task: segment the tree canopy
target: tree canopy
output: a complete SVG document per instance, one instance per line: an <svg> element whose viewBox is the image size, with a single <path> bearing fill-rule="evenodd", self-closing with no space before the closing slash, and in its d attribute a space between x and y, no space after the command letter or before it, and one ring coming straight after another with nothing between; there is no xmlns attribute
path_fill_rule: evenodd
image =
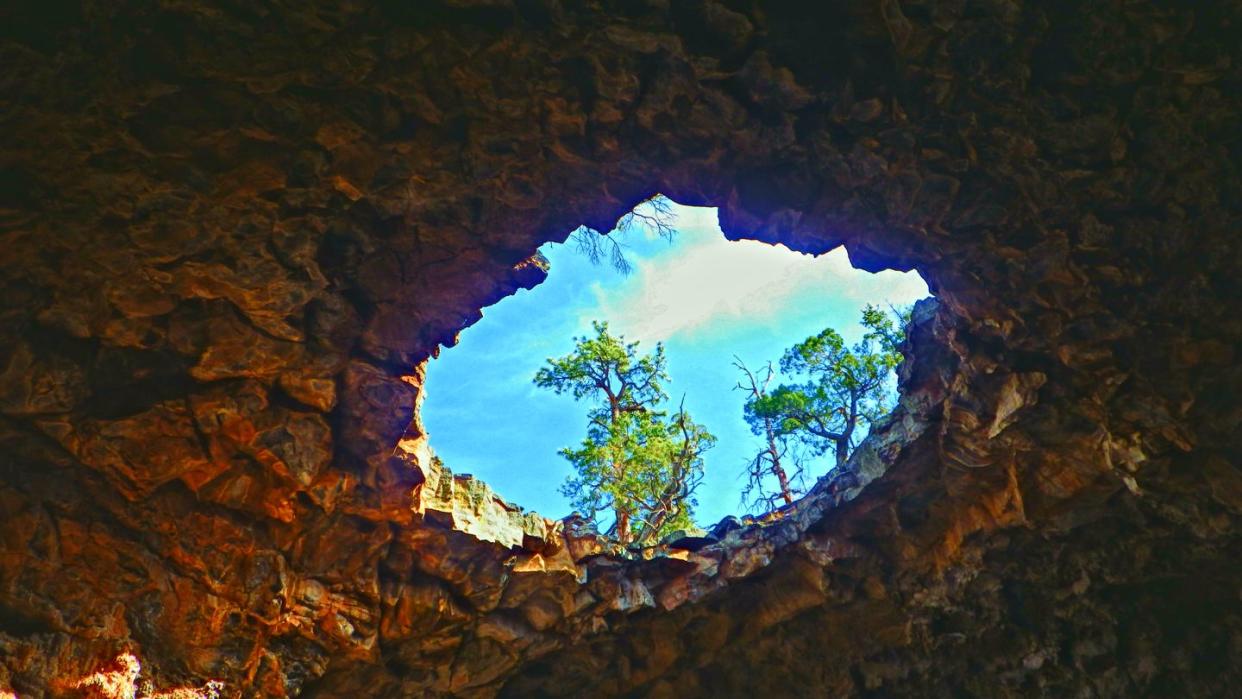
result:
<svg viewBox="0 0 1242 699"><path fill-rule="evenodd" d="M560 452L576 470L561 489L580 513L598 523L600 514L611 511L613 519L609 532L625 545L650 545L671 531L690 526L695 492L703 477L703 454L716 440L704 427L694 422L682 406L671 413L661 408L668 398L663 386L668 380L664 347L659 343L651 354L641 354L637 342L628 343L609 332L607 323L594 322L594 335L575 338L575 350L563 357L551 359L533 377L536 385L589 403L587 435L577 448L564 448Z"/></svg>
<svg viewBox="0 0 1242 699"><path fill-rule="evenodd" d="M754 488L769 474L776 476L782 490L778 495L789 503L792 493L784 477L783 457L793 445L804 447L812 457L832 451L837 466L844 464L857 443L861 425L870 425L891 410L893 401L890 376L902 358L897 348L903 337L910 310L888 312L869 304L862 312L861 323L867 331L859 342L849 346L835 329L828 328L790 347L780 360L781 373L794 380L768 392L765 385L772 379L770 366L763 382L758 382L754 374L738 364L750 379L750 395L744 407L744 416L755 434L764 437L765 445L748 469Z"/></svg>

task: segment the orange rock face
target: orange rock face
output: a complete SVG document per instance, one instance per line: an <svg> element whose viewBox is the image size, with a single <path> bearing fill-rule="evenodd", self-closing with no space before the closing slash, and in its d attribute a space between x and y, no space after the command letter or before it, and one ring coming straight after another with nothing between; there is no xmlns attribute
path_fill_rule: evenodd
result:
<svg viewBox="0 0 1242 699"><path fill-rule="evenodd" d="M1227 696L1242 678L1240 422L1239 211L1239 9L1231 4L952 2L807 3L706 0L576 3L539 0L237 7L189 3L22 4L0 11L0 237L0 696L424 697L429 696ZM424 363L490 304L546 276L535 249L583 224L602 230L651 192L718 208L724 232L817 254L843 244L860 269L919 269L939 299L919 307L901 371L902 404L850 461L797 503L758 522L723 525L705 540L628 553L580 526L528 514L433 460L418 414Z"/></svg>

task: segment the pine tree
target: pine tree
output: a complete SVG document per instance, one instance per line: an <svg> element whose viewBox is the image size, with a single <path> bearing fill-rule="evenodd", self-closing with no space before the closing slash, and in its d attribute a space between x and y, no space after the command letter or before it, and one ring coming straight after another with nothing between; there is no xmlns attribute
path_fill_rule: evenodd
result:
<svg viewBox="0 0 1242 699"><path fill-rule="evenodd" d="M716 440L704 427L694 422L682 406L670 414L660 408L668 400L663 386L668 379L664 349L659 343L652 354L640 354L637 342L629 343L609 332L606 323L594 322L594 336L576 337L574 352L549 361L533 378L536 385L589 403L587 436L577 448L564 448L560 453L573 465L576 475L568 479L561 489L580 513L597 523L601 513L612 511L611 533L622 545L650 545L671 531L691 525L693 494L703 477L703 454Z"/></svg>
<svg viewBox="0 0 1242 699"><path fill-rule="evenodd" d="M836 466L843 465L857 444L861 426L873 423L892 409L891 377L901 358L898 347L904 336L903 330L910 310L887 312L869 304L863 311L861 323L867 330L861 341L849 347L837 331L829 327L786 350L780 362L781 372L787 376L803 378L801 382L783 384L771 391L754 391L744 407L747 420L757 432L763 426L770 444L782 444L793 438L816 455L833 451Z"/></svg>

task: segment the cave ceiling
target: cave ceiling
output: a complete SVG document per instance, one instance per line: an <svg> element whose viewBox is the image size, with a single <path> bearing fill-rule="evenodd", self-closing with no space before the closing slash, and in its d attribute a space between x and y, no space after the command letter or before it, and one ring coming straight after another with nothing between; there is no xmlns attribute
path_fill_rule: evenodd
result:
<svg viewBox="0 0 1242 699"><path fill-rule="evenodd" d="M1242 681L1242 466L1239 458L1242 232L1242 6L1236 3L1066 1L438 0L431 2L55 2L12 2L0 11L0 668L0 696L89 696L104 690L78 682L127 652L142 661L140 697L169 687L247 697L738 696L1225 696ZM849 462L797 503L757 523L632 557L578 528L520 511L432 462L418 415L425 362L492 303L546 276L535 249L583 224L604 231L637 202L657 191L685 204L719 207L723 232L817 254L843 245L859 269L918 269L938 299L920 306L904 353L901 406Z"/></svg>

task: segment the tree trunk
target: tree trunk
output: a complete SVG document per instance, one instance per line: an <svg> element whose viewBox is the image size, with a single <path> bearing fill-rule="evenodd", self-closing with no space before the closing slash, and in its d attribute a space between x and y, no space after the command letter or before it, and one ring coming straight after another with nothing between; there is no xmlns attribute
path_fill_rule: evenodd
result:
<svg viewBox="0 0 1242 699"><path fill-rule="evenodd" d="M771 471L778 479L779 486L781 490L781 495L784 500L786 505L792 504L793 499L789 484L787 475L780 462L780 455L776 445L776 440L774 430L771 424L772 420L765 420L765 429L767 433L768 443L768 450L772 464Z"/></svg>
<svg viewBox="0 0 1242 699"><path fill-rule="evenodd" d="M835 440L835 445L836 467L841 467L847 462L849 454L849 430L845 435Z"/></svg>
<svg viewBox="0 0 1242 699"><path fill-rule="evenodd" d="M629 515L617 507L614 511L616 522L617 540L624 546L630 544L630 524Z"/></svg>
<svg viewBox="0 0 1242 699"><path fill-rule="evenodd" d="M614 501L614 509L615 525L618 541L624 546L629 545L631 536L629 515L624 509L621 503ZM611 391L607 391L610 405L610 419L612 425L616 425L621 417L620 397L616 395ZM614 460L612 465L615 476L619 482L623 477L625 466L623 462Z"/></svg>
<svg viewBox="0 0 1242 699"><path fill-rule="evenodd" d="M861 391L851 390L850 404L846 418L846 423L839 438L835 440L836 452L836 467L842 467L848 459L851 439L858 417L858 404Z"/></svg>
<svg viewBox="0 0 1242 699"><path fill-rule="evenodd" d="M773 471L776 475L781 489L781 493L786 505L792 504L793 500L786 473L783 468L777 463L773 466Z"/></svg>

